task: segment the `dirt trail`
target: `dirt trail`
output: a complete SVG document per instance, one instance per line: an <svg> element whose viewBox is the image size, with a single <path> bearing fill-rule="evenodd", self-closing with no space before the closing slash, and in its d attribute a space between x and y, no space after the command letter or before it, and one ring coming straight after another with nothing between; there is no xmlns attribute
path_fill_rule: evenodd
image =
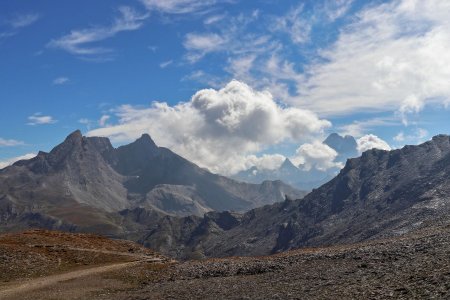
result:
<svg viewBox="0 0 450 300"><path fill-rule="evenodd" d="M96 252L106 254L112 254L134 258L137 260L130 262L123 262L102 266L94 267L86 269L68 272L61 274L48 276L34 279L21 283L15 285L9 286L4 290L0 290L0 299L17 296L24 293L28 293L31 291L55 285L61 282L84 277L118 270L145 262L160 262L163 260L158 257L147 256L140 254L128 253L105 250L93 249L71 248L67 249L78 251Z"/></svg>
<svg viewBox="0 0 450 300"><path fill-rule="evenodd" d="M158 262L163 261L159 258L154 256L147 256L142 254L130 253L122 252L107 250L92 249L82 248L69 247L64 249L78 251L93 252L105 254L110 254L122 256L132 257L137 259L141 261L150 262Z"/></svg>
<svg viewBox="0 0 450 300"><path fill-rule="evenodd" d="M65 281L87 276L94 275L107 272L114 271L141 263L143 261L134 261L136 262L118 263L109 265L74 271L66 273L55 275L34 279L28 281L9 288L0 292L0 299L4 299L8 297L16 296L22 293L28 293L34 290L46 287Z"/></svg>

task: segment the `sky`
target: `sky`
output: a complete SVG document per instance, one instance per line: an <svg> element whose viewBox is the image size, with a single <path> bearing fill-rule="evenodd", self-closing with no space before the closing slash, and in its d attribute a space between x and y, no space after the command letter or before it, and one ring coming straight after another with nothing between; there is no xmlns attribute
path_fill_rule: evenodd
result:
<svg viewBox="0 0 450 300"><path fill-rule="evenodd" d="M211 171L229 175L254 166L269 169L277 168L287 156L299 164L332 167L336 152L320 142L330 133L350 134L357 138L360 152L374 147L388 150L426 141L435 134L450 134L450 1L428 0L371 1L365 0L253 0L142 0L112 1L2 0L0 7L0 168L20 159L33 157L39 150L49 151L72 131L80 129L85 136L108 136L115 146L130 142L148 132L158 145L167 147Z"/></svg>

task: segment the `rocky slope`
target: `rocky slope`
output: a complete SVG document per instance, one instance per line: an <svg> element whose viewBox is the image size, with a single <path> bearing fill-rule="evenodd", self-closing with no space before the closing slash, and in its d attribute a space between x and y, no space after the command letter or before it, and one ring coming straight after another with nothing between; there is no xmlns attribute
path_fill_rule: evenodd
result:
<svg viewBox="0 0 450 300"><path fill-rule="evenodd" d="M291 200L252 210L242 215L207 215L202 219L167 219L150 232L141 240L147 245L171 255L183 258L194 256L216 257L238 255L262 255L280 252L295 248L355 242L383 237L400 235L422 227L439 218L447 218L450 211L450 136L440 135L419 146L408 146L394 151L372 150L363 153L361 157L349 160L337 177L300 200ZM216 222L223 218L226 222Z"/></svg>
<svg viewBox="0 0 450 300"><path fill-rule="evenodd" d="M123 220L119 212L136 208L142 208L153 212L156 219L163 218L166 214L182 216L187 215L202 215L206 212L230 210L243 212L249 209L283 200L285 196L300 197L305 194L279 181L250 184L240 182L217 175L199 167L167 149L157 146L148 135L144 135L134 143L114 149L107 138L93 137L84 137L77 131L68 136L64 142L56 147L49 153L40 152L34 159L16 162L13 166L0 170L0 231L8 231L32 227L36 227L93 232L118 236L122 236L129 230L122 226Z"/></svg>
<svg viewBox="0 0 450 300"><path fill-rule="evenodd" d="M136 270L126 272L127 277L139 278L140 287L127 291L123 291L99 299L144 299L151 296L152 299L448 299L450 295L450 259L448 252L450 245L450 229L448 219L446 223L435 223L432 227L399 237L348 245L319 248L300 249L266 257L245 257L192 261L174 265L159 273L158 278L149 272L145 275ZM124 275L117 274L117 279Z"/></svg>
<svg viewBox="0 0 450 300"><path fill-rule="evenodd" d="M0 251L4 260L0 265L4 272L0 279L0 296L4 299L202 299L448 299L450 295L450 259L448 252L450 245L450 221L437 220L428 227L401 236L354 244L293 250L270 256L250 257L239 257L181 262L173 262L129 242L115 241L89 235L73 235L56 232L28 232L17 235L0 236ZM122 264L136 259L133 263ZM121 267L105 269L111 266Z"/></svg>

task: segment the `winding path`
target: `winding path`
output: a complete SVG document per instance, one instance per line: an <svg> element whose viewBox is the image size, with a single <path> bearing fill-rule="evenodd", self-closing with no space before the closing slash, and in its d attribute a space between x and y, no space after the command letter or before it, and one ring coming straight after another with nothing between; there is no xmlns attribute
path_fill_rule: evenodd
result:
<svg viewBox="0 0 450 300"><path fill-rule="evenodd" d="M137 259L136 261L128 262L123 262L100 266L54 275L32 279L13 285L6 287L6 289L0 291L0 299L5 299L10 297L19 296L24 293L28 293L32 291L47 287L52 286L65 281L108 272L115 271L128 267L134 266L144 262L158 262L163 261L159 258L155 257L151 257L135 254L102 250L72 248L73 250L106 253L133 257Z"/></svg>

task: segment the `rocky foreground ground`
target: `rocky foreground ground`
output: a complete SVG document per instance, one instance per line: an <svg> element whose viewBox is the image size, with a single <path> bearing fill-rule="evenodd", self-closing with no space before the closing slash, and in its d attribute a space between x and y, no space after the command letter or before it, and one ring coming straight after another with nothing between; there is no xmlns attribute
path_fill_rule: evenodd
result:
<svg viewBox="0 0 450 300"><path fill-rule="evenodd" d="M356 244L313 249L301 249L267 257L217 259L183 262L134 260L133 265L126 265L122 268L60 282L54 285L15 295L12 299L121 299L350 299L450 299L450 226L442 225L429 228L401 237ZM132 251L129 244L124 248L118 249L124 253L144 250L138 247ZM122 260L117 258L100 263L107 265ZM6 266L3 259L1 268L11 267L11 261ZM133 261L133 256L124 260Z"/></svg>
<svg viewBox="0 0 450 300"><path fill-rule="evenodd" d="M445 226L428 229L409 236L360 244L317 249L306 249L288 252L270 257L250 258L239 258L188 262L172 265L163 271L164 276L158 277L150 273L148 279L138 275L140 285L137 289L116 294L115 299L273 299L450 299L450 227ZM131 272L127 275L133 277L135 273Z"/></svg>

